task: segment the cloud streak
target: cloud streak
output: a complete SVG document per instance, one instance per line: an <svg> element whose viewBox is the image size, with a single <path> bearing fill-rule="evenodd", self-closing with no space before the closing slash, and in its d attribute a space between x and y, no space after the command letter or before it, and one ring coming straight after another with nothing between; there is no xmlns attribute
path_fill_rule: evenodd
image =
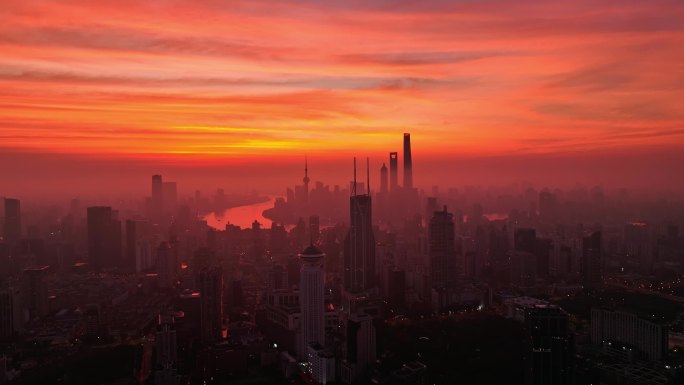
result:
<svg viewBox="0 0 684 385"><path fill-rule="evenodd" d="M41 150L45 152L143 157L154 154L239 157L243 154L270 156L305 150L325 154L362 149L372 151L392 145L395 134L410 130L434 154L449 157L457 147L459 154L555 153L588 148L600 152L651 146L684 146L684 117L678 104L683 98L684 4L674 0L587 1L438 1L405 2L387 1L355 2L273 1L122 1L115 4L77 1L37 2L6 0L0 15L0 148L5 151Z"/></svg>

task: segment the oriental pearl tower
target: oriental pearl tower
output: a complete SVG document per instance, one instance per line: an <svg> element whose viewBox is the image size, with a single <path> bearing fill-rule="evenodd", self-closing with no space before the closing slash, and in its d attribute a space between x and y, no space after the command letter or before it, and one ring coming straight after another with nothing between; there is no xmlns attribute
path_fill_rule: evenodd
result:
<svg viewBox="0 0 684 385"><path fill-rule="evenodd" d="M304 168L305 174L303 179L304 187L304 202L308 204L309 190L309 185L310 179L308 176L308 160L306 156L305 157L305 170Z"/></svg>

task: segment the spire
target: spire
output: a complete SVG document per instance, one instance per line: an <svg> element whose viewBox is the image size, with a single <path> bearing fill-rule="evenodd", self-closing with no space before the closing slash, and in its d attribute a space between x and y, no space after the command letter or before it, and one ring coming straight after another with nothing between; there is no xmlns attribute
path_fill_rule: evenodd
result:
<svg viewBox="0 0 684 385"><path fill-rule="evenodd" d="M308 159L306 154L305 157L305 169L304 167L305 175L303 179L303 181L306 185L307 184L311 181L310 180L308 176Z"/></svg>

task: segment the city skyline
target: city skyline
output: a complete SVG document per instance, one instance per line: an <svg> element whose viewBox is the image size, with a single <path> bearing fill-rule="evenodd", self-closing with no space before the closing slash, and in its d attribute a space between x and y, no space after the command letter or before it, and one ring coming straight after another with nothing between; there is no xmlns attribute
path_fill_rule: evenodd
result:
<svg viewBox="0 0 684 385"><path fill-rule="evenodd" d="M684 385L684 151L684 0L329 0L158 0L101 2L80 0L1 0L0 11L0 385L454 385Z"/></svg>
<svg viewBox="0 0 684 385"><path fill-rule="evenodd" d="M0 114L0 161L17 165L0 173L18 192L29 188L20 176L33 169L45 189L51 177L82 183L102 169L115 181L97 179L100 185L131 183L124 175L135 170L199 178L191 169L201 167L204 180L224 175L238 176L241 167L267 187L262 179L279 177L268 168L278 158L279 164L295 166L306 153L320 165L331 166L354 155L383 159L379 148L395 148L397 134L410 131L421 144L412 151L428 165L417 187L433 185L439 177L426 172L438 168L470 183L490 183L503 175L524 179L521 169L532 170L542 184L554 179L540 161L584 184L602 180L631 186L644 179L661 188L684 188L667 164L683 160L682 111L676 106L683 93L682 55L684 6L678 1L578 2L437 1L419 2L264 2L127 2L84 7L79 1L64 3L6 1L0 14L2 110ZM454 162L467 162L474 167L455 169L448 166Z"/></svg>

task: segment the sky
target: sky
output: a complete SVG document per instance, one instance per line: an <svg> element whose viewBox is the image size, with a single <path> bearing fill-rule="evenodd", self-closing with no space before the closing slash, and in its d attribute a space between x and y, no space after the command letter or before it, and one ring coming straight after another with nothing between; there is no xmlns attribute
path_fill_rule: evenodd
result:
<svg viewBox="0 0 684 385"><path fill-rule="evenodd" d="M552 184L571 181L684 188L678 165L684 164L684 2L679 0L411 1L208 0L204 1L54 1L2 0L0 16L0 195L83 187L87 190L122 190L135 179L157 172L191 183L246 190L299 181L304 153L311 159L320 180L347 178L352 156L371 157L373 168L379 167L390 151L401 151L402 132L412 132L417 185L494 182L518 178Z"/></svg>

